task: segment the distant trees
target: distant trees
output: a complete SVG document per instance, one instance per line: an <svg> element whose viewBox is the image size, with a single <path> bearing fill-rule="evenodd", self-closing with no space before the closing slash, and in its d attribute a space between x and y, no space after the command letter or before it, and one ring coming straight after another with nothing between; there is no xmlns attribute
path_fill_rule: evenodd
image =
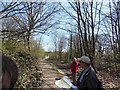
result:
<svg viewBox="0 0 120 90"><path fill-rule="evenodd" d="M58 49L58 38L59 38L57 30L56 32L55 30L52 34L51 38L53 43L54 51L53 49L54 54L55 55L53 55L55 59L58 58L58 53L57 55Z"/></svg>
<svg viewBox="0 0 120 90"><path fill-rule="evenodd" d="M62 53L65 48L66 44L66 40L65 35L61 35L59 38L58 43L58 49L59 55L59 59L62 59Z"/></svg>
<svg viewBox="0 0 120 90"><path fill-rule="evenodd" d="M52 55L54 59L58 59L59 61L63 59L64 57L63 58L64 54L65 51L64 51L66 47L67 43L67 39L65 35L61 32L60 34L59 31L53 31L52 35L51 36L51 42L52 40L51 44L53 47L53 55Z"/></svg>

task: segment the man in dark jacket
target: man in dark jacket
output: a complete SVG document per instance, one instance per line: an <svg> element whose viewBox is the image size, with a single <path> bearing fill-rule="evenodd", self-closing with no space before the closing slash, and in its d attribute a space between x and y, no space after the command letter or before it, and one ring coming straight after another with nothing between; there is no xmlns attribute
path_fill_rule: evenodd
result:
<svg viewBox="0 0 120 90"><path fill-rule="evenodd" d="M77 86L79 90L99 90L97 88L98 80L96 74L94 70L91 66L90 64L90 60L89 57L85 56L83 56L77 59L79 62L80 66L84 69L81 73L77 81Z"/></svg>

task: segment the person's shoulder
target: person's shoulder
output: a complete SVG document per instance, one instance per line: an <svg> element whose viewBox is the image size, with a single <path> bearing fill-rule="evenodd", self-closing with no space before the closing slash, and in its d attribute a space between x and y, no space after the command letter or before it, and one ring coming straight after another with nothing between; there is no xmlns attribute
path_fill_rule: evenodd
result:
<svg viewBox="0 0 120 90"><path fill-rule="evenodd" d="M96 79L97 77L96 72L93 70L95 69L91 69L89 73L89 77Z"/></svg>
<svg viewBox="0 0 120 90"><path fill-rule="evenodd" d="M95 70L91 67L88 73L90 75L96 75L96 74Z"/></svg>

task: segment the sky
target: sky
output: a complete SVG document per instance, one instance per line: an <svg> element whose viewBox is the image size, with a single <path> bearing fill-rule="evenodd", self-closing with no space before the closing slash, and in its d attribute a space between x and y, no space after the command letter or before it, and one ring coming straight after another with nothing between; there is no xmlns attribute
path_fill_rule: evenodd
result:
<svg viewBox="0 0 120 90"><path fill-rule="evenodd" d="M54 35L53 33L48 31L47 33L43 34L39 34L39 35L34 37L35 40L40 41L42 48L46 51L54 51L54 41L53 43L54 39L53 41ZM61 30L55 30L55 32L59 33L59 35L65 34L66 37L69 37L68 32L64 31L61 32ZM56 38L57 38L57 37L56 36Z"/></svg>
<svg viewBox="0 0 120 90"><path fill-rule="evenodd" d="M33 2L44 2L42 1L51 2L67 2L68 0L1 0L0 1L7 2L14 2L18 1L25 2L27 1L28 3L28 1ZM116 0L95 0L98 2L104 1L105 2L114 1L118 1ZM89 1L93 1L91 0L80 0L80 2L84 1L88 2ZM78 1L76 0L70 0L68 1Z"/></svg>
<svg viewBox="0 0 120 90"><path fill-rule="evenodd" d="M63 31L59 30L55 30L55 28L52 29L46 33L45 35L42 35L42 37L40 36L38 37L39 36L35 37L39 39L39 37L41 37L41 44L44 50L47 51L53 51L54 49L53 41L51 37L52 36L52 32L49 32L52 31L57 31L58 33L65 34L67 38L68 36L69 38L69 35L70 33ZM66 23L62 23L61 22L60 27L63 27L70 30L71 28L75 30L75 28L69 25L64 24ZM63 15L63 17L61 14L62 18L58 16L55 16L61 18L62 21L67 22L65 21L69 22L73 22L72 23L74 26L74 22L72 21L68 21L67 17L68 19L68 17ZM66 2L63 2L63 5L66 5ZM76 15L74 13L73 11L73 15ZM106 10L106 9L104 6L105 10Z"/></svg>

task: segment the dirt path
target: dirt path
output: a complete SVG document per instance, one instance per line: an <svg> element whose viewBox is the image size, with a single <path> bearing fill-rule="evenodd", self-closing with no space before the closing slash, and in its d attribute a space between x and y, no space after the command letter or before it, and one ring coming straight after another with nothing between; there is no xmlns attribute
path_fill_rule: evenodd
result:
<svg viewBox="0 0 120 90"><path fill-rule="evenodd" d="M60 90L55 84L56 79L60 78L60 76L56 73L58 72L54 70L52 66L53 65L51 65L44 59L39 59L38 62L39 67L42 69L43 75L42 81L43 79L42 89L45 90L46 89L47 90L48 88L52 90L57 90L55 89Z"/></svg>

